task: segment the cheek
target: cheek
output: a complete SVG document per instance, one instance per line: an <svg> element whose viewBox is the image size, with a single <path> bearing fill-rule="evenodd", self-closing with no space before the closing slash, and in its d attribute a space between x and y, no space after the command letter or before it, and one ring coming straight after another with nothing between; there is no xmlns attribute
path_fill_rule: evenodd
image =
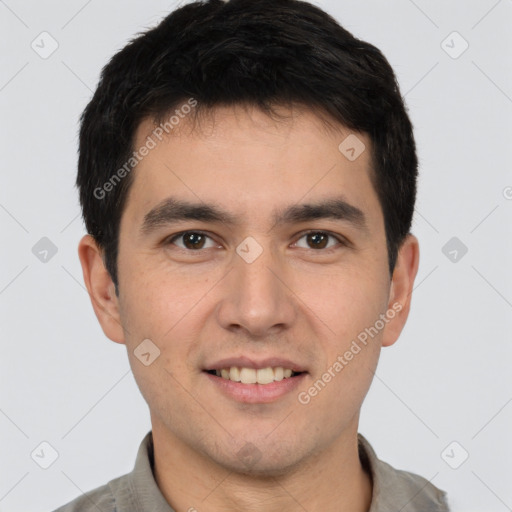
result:
<svg viewBox="0 0 512 512"><path fill-rule="evenodd" d="M385 280L381 277L379 282L377 277L363 270L326 275L316 280L316 286L310 283L302 288L309 291L301 297L310 309L309 316L319 330L317 341L323 352L317 372L309 384L304 400L315 401L320 415L323 408L330 409L338 407L350 416L356 413L370 386L379 357L383 330L374 326L381 327L380 315L386 311L388 291Z"/></svg>
<svg viewBox="0 0 512 512"><path fill-rule="evenodd" d="M123 323L131 338L143 336L163 343L172 333L180 330L182 321L191 313L201 297L201 290L193 286L187 286L179 272L170 273L162 268L148 262L141 261L125 267L124 280L120 279L121 297L121 312Z"/></svg>
<svg viewBox="0 0 512 512"><path fill-rule="evenodd" d="M316 323L320 322L331 341L329 345L342 349L345 343L356 337L364 329L373 325L378 319L380 314L385 312L387 305L389 289L385 280L362 268L335 273L320 273L315 276L306 277L298 287L302 290L300 298L310 311L309 315L316 315Z"/></svg>
<svg viewBox="0 0 512 512"><path fill-rule="evenodd" d="M187 286L177 272L171 275L153 267L149 272L131 273L134 277L125 284L120 302L121 308L121 320L126 332L126 343L133 372L144 396L149 403L167 402L178 386L173 377L188 388L196 368L191 366L190 354L197 350L197 344L201 338L201 329L205 322L199 317L203 314L205 287L197 286ZM146 368L137 357L136 353L142 352L138 348L144 340L149 340L157 347L153 349L158 357Z"/></svg>
<svg viewBox="0 0 512 512"><path fill-rule="evenodd" d="M352 343L346 340L331 340L327 361L318 372L309 381L298 398L299 402L307 407L320 419L320 423L325 424L331 423L335 430L346 427L346 422L350 421L359 410L371 384L380 354L379 342L376 338L366 344L358 343Z"/></svg>

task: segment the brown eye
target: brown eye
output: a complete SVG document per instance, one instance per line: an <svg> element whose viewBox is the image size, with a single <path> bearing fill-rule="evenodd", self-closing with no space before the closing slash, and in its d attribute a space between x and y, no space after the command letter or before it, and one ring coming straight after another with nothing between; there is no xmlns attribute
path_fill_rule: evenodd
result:
<svg viewBox="0 0 512 512"><path fill-rule="evenodd" d="M172 237L168 242L174 244L183 249L194 250L199 250L205 248L205 244L206 240L211 238L205 234L201 232L193 231L189 231L180 233ZM182 242L182 246L178 243L175 242Z"/></svg>
<svg viewBox="0 0 512 512"><path fill-rule="evenodd" d="M308 243L314 248L316 249L320 249L325 248L326 244L327 246L328 235L327 235L323 233L311 233L307 235L306 234Z"/></svg>
<svg viewBox="0 0 512 512"><path fill-rule="evenodd" d="M298 240L306 239L306 247L298 245L302 248L319 250L320 249L329 249L333 247L338 243L341 243L343 246L343 241L339 238L329 233L320 231L311 231L305 234ZM329 239L335 241L329 247Z"/></svg>

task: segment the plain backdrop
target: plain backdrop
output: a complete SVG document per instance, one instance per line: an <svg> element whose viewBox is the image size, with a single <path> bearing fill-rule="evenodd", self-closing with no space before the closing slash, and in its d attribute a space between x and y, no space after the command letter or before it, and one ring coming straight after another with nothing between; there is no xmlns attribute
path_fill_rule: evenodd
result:
<svg viewBox="0 0 512 512"><path fill-rule="evenodd" d="M356 36L379 46L395 70L415 128L421 174L413 231L420 241L421 259L409 322L395 346L383 349L377 373L362 411L360 431L371 441L379 457L395 467L419 473L449 493L453 511L512 511L512 379L510 370L512 359L512 174L511 170L512 106L512 0L392 0L333 0L317 2ZM0 5L0 148L1 162L0 212L1 234L0 297L1 350L0 369L0 512L48 512L81 494L132 470L140 440L150 429L149 412L130 371L125 347L111 342L102 334L85 291L76 246L84 233L74 181L76 172L78 119L96 86L102 66L137 33L155 25L177 5L170 1L69 1L1 0ZM51 457L54 449L58 456L48 469L42 469L36 453Z"/></svg>

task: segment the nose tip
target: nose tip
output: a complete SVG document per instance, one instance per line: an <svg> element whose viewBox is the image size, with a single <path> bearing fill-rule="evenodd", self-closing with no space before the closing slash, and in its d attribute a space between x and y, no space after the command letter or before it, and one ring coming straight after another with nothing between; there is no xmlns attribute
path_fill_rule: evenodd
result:
<svg viewBox="0 0 512 512"><path fill-rule="evenodd" d="M266 249L255 237L248 236L238 246L236 251L239 257L224 284L224 291L223 298L217 312L219 322L225 329L244 329L249 336L256 338L268 337L270 333L284 329L292 323L295 316L294 300L293 295L283 283L275 269L278 265L270 249Z"/></svg>

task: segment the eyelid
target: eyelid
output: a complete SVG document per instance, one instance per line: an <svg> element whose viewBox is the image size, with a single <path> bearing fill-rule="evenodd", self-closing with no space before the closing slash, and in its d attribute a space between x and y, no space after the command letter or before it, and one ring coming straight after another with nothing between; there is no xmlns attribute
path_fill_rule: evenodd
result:
<svg viewBox="0 0 512 512"><path fill-rule="evenodd" d="M346 238L341 235L332 232L328 230L320 229L310 229L302 232L297 235L297 239L295 243L306 235L314 233L321 233L331 237L335 239L343 246L349 246L350 242ZM319 253L322 252L329 252L338 248L339 247L335 246L327 249L311 249L311 250Z"/></svg>
<svg viewBox="0 0 512 512"><path fill-rule="evenodd" d="M188 229L174 234L170 236L165 238L163 244L170 244L184 235L184 234L191 233L203 235L208 238L209 238L216 243L218 243L212 235L205 231L201 230L192 229ZM200 249L196 250L184 249L180 247L177 248L189 252L200 252L205 249Z"/></svg>
<svg viewBox="0 0 512 512"><path fill-rule="evenodd" d="M343 246L350 246L350 242L343 236L328 230L318 229L309 229L299 233L295 236L296 240L294 243L295 244L302 238L307 235L313 233L322 233L335 239ZM200 230L189 229L174 234L164 240L164 244L174 243L172 242L187 233L194 233L203 235L217 243L214 237L206 231ZM338 245L327 249L314 249L310 248L310 250L320 253L321 252L329 252L338 248ZM184 249L179 247L177 248L187 252L195 252L200 253L206 249L190 250L192 249Z"/></svg>

